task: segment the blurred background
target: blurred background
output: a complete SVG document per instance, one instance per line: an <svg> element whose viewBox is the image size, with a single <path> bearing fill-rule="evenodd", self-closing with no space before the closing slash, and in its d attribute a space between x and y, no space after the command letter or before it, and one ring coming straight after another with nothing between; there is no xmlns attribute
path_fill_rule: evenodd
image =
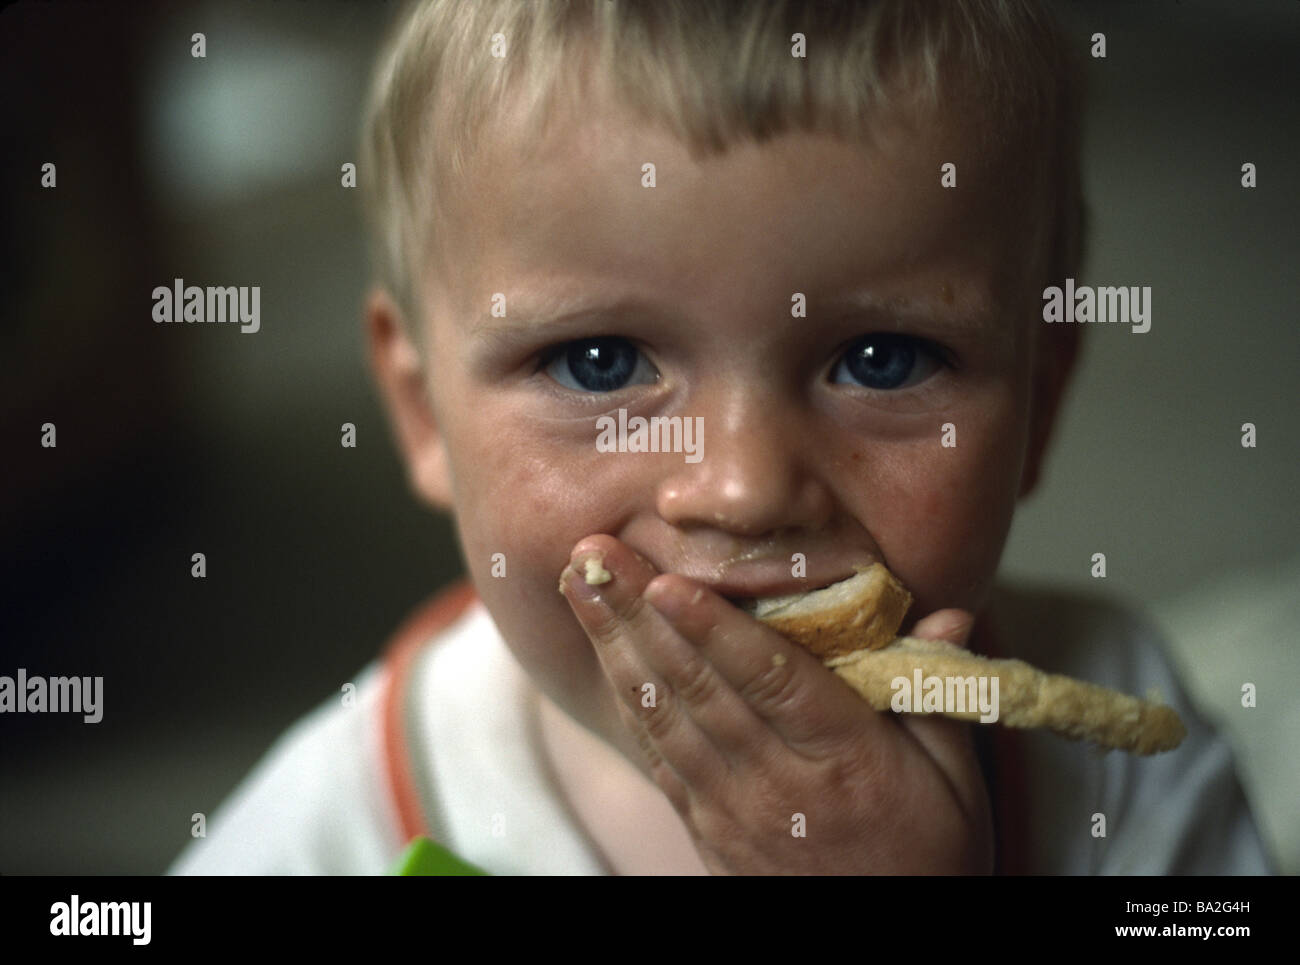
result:
<svg viewBox="0 0 1300 965"><path fill-rule="evenodd" d="M196 3L20 3L0 12L1 137L0 430L6 467L0 474L0 674L104 676L104 720L91 728L74 715L0 716L0 873L161 873L189 840L191 813L210 814L285 728L358 675L409 610L464 569L448 522L420 509L408 490L368 373L360 322L368 270L358 193L340 186L340 165L357 161L357 131L371 64L396 3L231 1ZM1300 252L1300 4L1285 1L1187 2L1093 2L1057 7L1085 52L1095 31L1107 34L1107 58L1089 60L1091 96L1085 131L1085 184L1092 211L1091 259L1081 283L1151 285L1154 309L1150 333L1092 325L1042 488L1018 514L1003 562L1004 577L1106 593L1149 612L1166 630L1190 694L1233 741L1247 793L1280 870L1300 872L1300 765L1292 747L1300 731L1300 545L1296 290ZM194 285L261 285L262 331L248 338L229 326L155 326L151 291L179 276ZM1244 680L1259 685L1259 707L1240 708ZM191 553L207 554L207 579L190 578ZM1092 553L1107 554L1106 581L1089 576ZM357 449L339 446L341 423L357 425ZM44 162L57 164L57 190L39 186ZM1241 423L1257 425L1258 447L1241 448ZM57 449L39 446L44 422L57 424ZM1258 188L1240 186L1242 163L1258 167ZM193 33L206 34L207 58L190 57Z"/></svg>

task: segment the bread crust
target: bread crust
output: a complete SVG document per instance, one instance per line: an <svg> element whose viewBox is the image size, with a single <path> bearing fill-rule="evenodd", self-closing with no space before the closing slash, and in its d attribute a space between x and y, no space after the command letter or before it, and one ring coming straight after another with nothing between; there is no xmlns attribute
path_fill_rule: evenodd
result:
<svg viewBox="0 0 1300 965"><path fill-rule="evenodd" d="M814 604L820 593L835 601L815 608L800 603L795 605L796 613L776 612L759 618L788 638L824 659L845 655L864 649L871 650L887 646L893 641L913 598L899 581L880 562L859 570L864 575L862 591L850 599L841 599L833 587L803 595L802 599Z"/></svg>
<svg viewBox="0 0 1300 965"><path fill-rule="evenodd" d="M946 641L894 637L913 598L882 564L876 563L849 581L812 593L770 601L754 611L759 619L818 657L877 711L892 711L897 677L911 681L918 669L923 678L998 678L998 723L1015 728L1046 728L1063 737L1145 755L1173 749L1186 737L1186 728L1173 708L1061 675L1045 673L1018 659L987 659ZM956 719L980 722L979 710L937 712Z"/></svg>
<svg viewBox="0 0 1300 965"><path fill-rule="evenodd" d="M1062 675L1045 673L1020 660L984 658L945 641L899 638L883 649L858 652L824 662L877 710L890 710L895 691L893 681L900 676L910 681L918 668L923 676L952 677L996 676L999 680L999 724L1018 728L1046 728L1068 739L1091 741L1101 746L1146 755L1177 748L1188 732L1174 709ZM979 721L979 711L942 713L956 719Z"/></svg>

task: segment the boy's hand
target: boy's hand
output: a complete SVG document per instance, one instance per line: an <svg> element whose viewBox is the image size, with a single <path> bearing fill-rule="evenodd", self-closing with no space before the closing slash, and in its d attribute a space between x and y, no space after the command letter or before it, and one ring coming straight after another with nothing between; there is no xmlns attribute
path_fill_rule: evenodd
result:
<svg viewBox="0 0 1300 965"><path fill-rule="evenodd" d="M989 800L966 725L937 716L878 714L813 656L692 580L673 574L662 575L612 536L595 536L580 541L562 578L564 592L587 632L620 699L620 712L648 758L650 773L685 822L703 862L714 873L989 873L994 862ZM964 644L974 621L963 611L944 609L920 622L911 635ZM585 583L584 561L598 557L613 579L597 586Z"/></svg>

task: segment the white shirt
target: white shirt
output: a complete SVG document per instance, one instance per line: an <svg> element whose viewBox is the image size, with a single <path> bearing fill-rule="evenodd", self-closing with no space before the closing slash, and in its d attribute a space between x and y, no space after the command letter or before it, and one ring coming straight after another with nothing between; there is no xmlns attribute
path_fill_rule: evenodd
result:
<svg viewBox="0 0 1300 965"><path fill-rule="evenodd" d="M1229 747L1193 710L1162 652L1164 646L1152 625L1113 604L1062 592L998 588L991 602L1000 656L1015 656L1039 667L1144 697L1154 687L1185 721L1189 735L1176 751L1147 757L1098 750L1042 731L1023 731L1031 871L1058 874L1265 874L1271 870L1236 776ZM603 874L607 869L596 848L566 804L541 751L530 682L506 646L485 607L476 599L457 620L420 651L407 694L407 727L414 775L432 835L456 854L494 874ZM360 673L353 707L333 697L289 729L207 823L207 837L195 840L169 869L174 874L378 874L388 871L404 847L382 760L379 704L385 672L376 660ZM1105 837L1097 836L1099 814L1104 816Z"/></svg>

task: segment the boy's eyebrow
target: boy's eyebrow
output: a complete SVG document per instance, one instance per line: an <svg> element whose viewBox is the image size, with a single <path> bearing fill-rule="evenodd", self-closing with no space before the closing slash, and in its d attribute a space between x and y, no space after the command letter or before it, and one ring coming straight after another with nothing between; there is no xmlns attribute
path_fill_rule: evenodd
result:
<svg viewBox="0 0 1300 965"><path fill-rule="evenodd" d="M885 323L894 320L922 324L937 337L981 336L998 339L1011 339L1015 329L1004 310L983 299L974 304L945 303L942 297L924 298L884 297L869 289L850 291L830 299L819 299L808 308L809 318L858 314ZM507 316L482 319L471 327L470 336L499 344L522 343L558 329L579 326L572 324L595 318L615 319L620 315L655 316L666 317L663 308L643 299L634 297L593 298L582 295L569 297L531 294L509 296Z"/></svg>
<svg viewBox="0 0 1300 965"><path fill-rule="evenodd" d="M1016 327L1011 321L1011 314L1002 306L982 297L966 300L964 304L955 297L948 298L942 295L929 298L882 296L868 288L849 292L823 302L820 307L822 313L839 316L857 313L884 320L895 319L922 324L938 336L950 335L954 337L975 335L1009 341L1014 335Z"/></svg>
<svg viewBox="0 0 1300 965"><path fill-rule="evenodd" d="M549 296L515 294L508 296L506 317L490 316L474 324L468 333L473 337L501 343L522 342L559 328L590 318L616 318L621 315L655 315L663 317L663 310L652 303L638 298L621 297L605 298Z"/></svg>

